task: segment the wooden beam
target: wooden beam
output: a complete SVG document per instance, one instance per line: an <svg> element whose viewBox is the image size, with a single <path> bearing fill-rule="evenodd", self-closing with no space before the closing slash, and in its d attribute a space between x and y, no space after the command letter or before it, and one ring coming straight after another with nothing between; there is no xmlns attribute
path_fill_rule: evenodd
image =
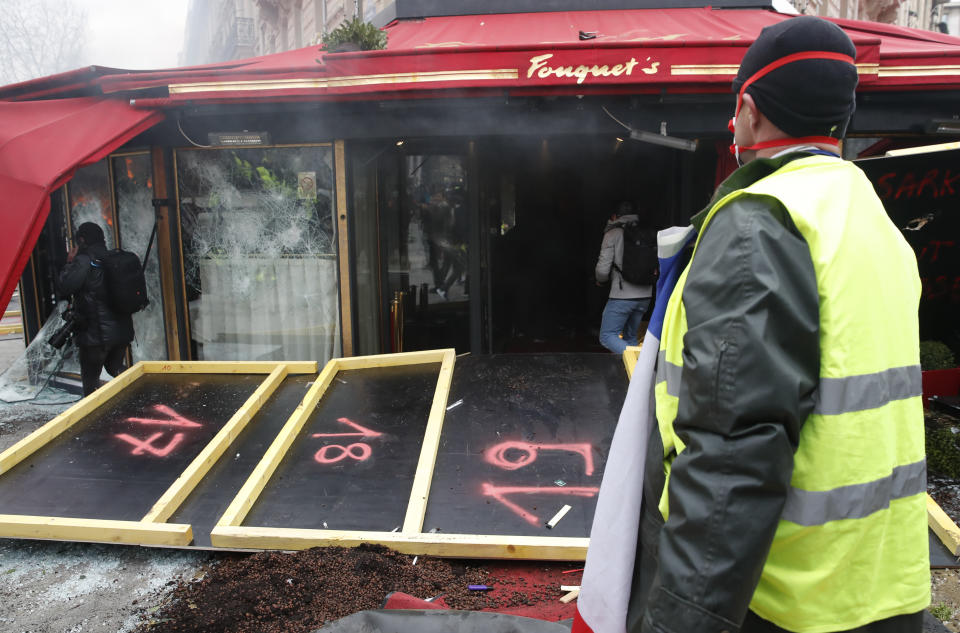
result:
<svg viewBox="0 0 960 633"><path fill-rule="evenodd" d="M279 433L263 457L219 520L217 526L240 526L246 516L307 420L316 408L317 404L336 375L338 359L329 361Z"/></svg>
<svg viewBox="0 0 960 633"><path fill-rule="evenodd" d="M341 328L342 356L349 357L354 355L353 342L352 293L350 267L352 259L350 251L346 173L345 145L344 140L336 140L334 144L336 221L338 241L339 283L341 306Z"/></svg>
<svg viewBox="0 0 960 633"><path fill-rule="evenodd" d="M941 541L954 556L960 555L960 529L949 517L929 494L926 495L927 504L928 524Z"/></svg>
<svg viewBox="0 0 960 633"><path fill-rule="evenodd" d="M208 374L270 374L281 364L285 365L289 374L301 374L316 373L318 364L314 361L281 362L271 361L142 361L145 373L185 373Z"/></svg>
<svg viewBox="0 0 960 633"><path fill-rule="evenodd" d="M143 518L143 522L164 522L173 514L238 436L284 380L288 372L287 366L280 363L206 446Z"/></svg>
<svg viewBox="0 0 960 633"><path fill-rule="evenodd" d="M15 538L48 539L162 546L187 546L192 540L192 527L188 524L162 524L131 521L102 520L56 517L46 517L19 515L0 515L0 536Z"/></svg>
<svg viewBox="0 0 960 633"><path fill-rule="evenodd" d="M432 363L443 363L447 353L452 351L455 356L455 349L445 349L395 353L338 359L338 367L342 370L349 370Z"/></svg>
<svg viewBox="0 0 960 633"><path fill-rule="evenodd" d="M174 230L179 231L179 221L175 213L173 203L155 207L155 219L157 224L156 251L158 260L166 343L167 347L167 357L176 360L182 358L179 342L179 325L177 315L174 280L175 270L179 272L182 266L174 266L175 258L171 236ZM177 192L171 192L168 187L167 163L165 159L165 151L163 147L155 146L150 150L152 173L153 197L162 201L178 196ZM184 298L184 310L186 302Z"/></svg>
<svg viewBox="0 0 960 633"><path fill-rule="evenodd" d="M405 554L460 558L475 558L576 561L585 560L589 538L474 535L431 533L409 534L397 532L370 532L226 526L220 524L210 533L213 547L294 550L331 546L354 547L364 543L384 545Z"/></svg>
<svg viewBox="0 0 960 633"><path fill-rule="evenodd" d="M42 447L100 406L108 401L142 376L144 372L144 363L138 363L124 372L47 423L0 454L0 473L5 473L21 461Z"/></svg>
<svg viewBox="0 0 960 633"><path fill-rule="evenodd" d="M628 346L624 351L622 356L626 371L629 379L632 379L632 374L637 363L642 345L636 346Z"/></svg>
<svg viewBox="0 0 960 633"><path fill-rule="evenodd" d="M443 358L422 445L402 530L406 533L417 533L422 530L434 469L452 378L456 354L454 349L443 350Z"/></svg>

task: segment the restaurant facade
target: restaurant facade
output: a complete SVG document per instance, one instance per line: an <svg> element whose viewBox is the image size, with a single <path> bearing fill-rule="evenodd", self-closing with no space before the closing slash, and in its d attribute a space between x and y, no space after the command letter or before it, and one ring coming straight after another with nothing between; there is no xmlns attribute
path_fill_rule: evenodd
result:
<svg viewBox="0 0 960 633"><path fill-rule="evenodd" d="M620 201L632 201L658 228L685 223L708 202L716 183L734 169L726 126L735 104L729 88L741 58L762 27L792 17L748 3L678 8L611 8L585 11L563 10L559 0L547 4L553 11L448 15L441 1L398 4L385 51L329 51L312 47L254 59L163 71L123 71L93 67L0 89L0 188L8 205L2 220L4 304L19 281L28 342L57 309L56 278L77 225L94 220L106 229L108 247L121 247L145 258L151 304L135 318L134 360L328 360L332 357L452 347L460 353L603 351L596 339L606 289L595 285L593 271L605 223ZM843 151L846 158L957 138L960 113L960 38L862 21L836 20L857 46L858 104ZM938 185L942 205L953 199L953 189Z"/></svg>

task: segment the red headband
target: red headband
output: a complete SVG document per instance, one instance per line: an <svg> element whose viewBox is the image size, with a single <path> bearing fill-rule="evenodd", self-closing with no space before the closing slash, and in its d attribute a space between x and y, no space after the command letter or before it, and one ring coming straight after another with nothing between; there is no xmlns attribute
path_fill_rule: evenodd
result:
<svg viewBox="0 0 960 633"><path fill-rule="evenodd" d="M763 67L746 80L738 92L735 114L728 125L728 129L733 133L736 119L742 105L742 100L747 87L769 73L787 64L798 61L819 59L840 61L855 65L855 61L851 56L840 53L827 51L806 51L785 56ZM801 143L815 143L839 146L839 139L826 136L810 136L808 137L772 140L741 148L745 150L755 150ZM732 144L731 152L735 151Z"/></svg>

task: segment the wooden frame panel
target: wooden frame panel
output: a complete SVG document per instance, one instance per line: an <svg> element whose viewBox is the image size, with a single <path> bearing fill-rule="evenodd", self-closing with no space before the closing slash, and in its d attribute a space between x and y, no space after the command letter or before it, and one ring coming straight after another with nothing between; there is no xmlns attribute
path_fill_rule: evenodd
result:
<svg viewBox="0 0 960 633"><path fill-rule="evenodd" d="M0 515L0 536L9 537L111 542L148 545L187 546L193 540L192 527L188 524L169 524L165 522L177 509L253 417L289 374L316 373L317 362L157 362L145 361L137 364L0 454L0 474L4 473L49 443L146 374L270 374L166 491L141 521L123 521L64 517L17 515Z"/></svg>
<svg viewBox="0 0 960 633"><path fill-rule="evenodd" d="M446 349L334 359L329 361L298 407L211 533L211 540L215 547L265 547L264 543L272 543L283 549L288 549L287 542L299 549L333 542L355 544L377 540L398 548L408 542L415 551L432 543L432 547L449 547L450 543L464 552L463 545L469 543L470 552L476 554L476 542L471 535L450 541L453 535L421 534L452 377L456 355L454 349ZM382 533L361 531L340 531L279 528L247 527L241 526L244 520L338 372L344 370L402 366L440 362L441 366L401 532ZM495 550L502 553L506 548L498 545Z"/></svg>

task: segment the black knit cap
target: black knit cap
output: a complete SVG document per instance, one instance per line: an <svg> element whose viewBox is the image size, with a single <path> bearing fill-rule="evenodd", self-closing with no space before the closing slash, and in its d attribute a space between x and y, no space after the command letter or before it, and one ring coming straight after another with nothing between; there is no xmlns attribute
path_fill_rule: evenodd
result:
<svg viewBox="0 0 960 633"><path fill-rule="evenodd" d="M105 242L105 238L104 233L101 227L95 223L89 222L85 222L79 226L76 235L78 239L82 239L87 246Z"/></svg>
<svg viewBox="0 0 960 633"><path fill-rule="evenodd" d="M814 59L790 62L762 76L746 88L761 112L777 127L792 137L819 136L842 137L855 107L855 94L858 78L855 66L844 61L825 59ZM746 81L764 67L788 55L810 51L823 51L840 53L855 58L856 50L850 39L840 27L831 22L812 16L799 16L764 28L745 55L733 84L733 92L738 92Z"/></svg>

